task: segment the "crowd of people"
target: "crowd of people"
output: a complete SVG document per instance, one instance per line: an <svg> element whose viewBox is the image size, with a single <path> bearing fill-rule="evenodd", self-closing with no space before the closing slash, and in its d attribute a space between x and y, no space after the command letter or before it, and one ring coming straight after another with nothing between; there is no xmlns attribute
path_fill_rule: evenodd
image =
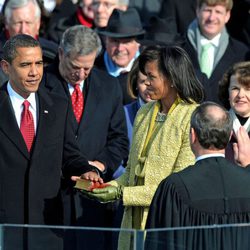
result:
<svg viewBox="0 0 250 250"><path fill-rule="evenodd" d="M249 171L250 167L250 47L250 1L216 0L159 0L154 2L150 0L134 1L130 0L82 0L76 1L4 0L1 11L0 56L1 61L0 78L0 108L3 112L0 124L0 224L58 225L97 228L147 229L237 223L250 223ZM51 229L45 232L20 230L14 236L10 235L3 240L8 249L121 249L133 249L135 239L132 234L121 231L118 237L110 232L90 231L59 232ZM246 248L250 243L227 235L224 240L210 241L209 234L173 234L152 232L145 237L145 249L184 249L225 249ZM109 184L89 191L75 189L74 184L85 180Z"/></svg>

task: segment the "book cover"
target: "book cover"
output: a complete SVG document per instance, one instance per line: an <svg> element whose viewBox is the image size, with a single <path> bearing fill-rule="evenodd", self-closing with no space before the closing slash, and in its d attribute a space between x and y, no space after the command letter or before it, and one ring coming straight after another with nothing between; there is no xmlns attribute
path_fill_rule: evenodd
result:
<svg viewBox="0 0 250 250"><path fill-rule="evenodd" d="M75 188L87 191L92 191L94 189L99 188L103 188L111 185L107 183L102 183L102 184L98 182L94 182L90 180L83 179L79 179L81 180L76 181Z"/></svg>

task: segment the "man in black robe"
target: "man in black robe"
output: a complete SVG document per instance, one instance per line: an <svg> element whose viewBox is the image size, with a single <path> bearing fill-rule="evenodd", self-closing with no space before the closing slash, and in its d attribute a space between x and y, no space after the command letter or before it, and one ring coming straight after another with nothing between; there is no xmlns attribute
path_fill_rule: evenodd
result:
<svg viewBox="0 0 250 250"><path fill-rule="evenodd" d="M173 229L155 232L151 230L147 231L146 245L146 249L228 249L250 249L250 227L240 227L232 226L228 227L217 225L221 224L250 223L250 175L248 170L237 165L232 164L224 158L225 148L231 136L232 124L229 113L217 104L209 102L205 102L196 108L191 118L190 143L196 158L196 163L177 173L171 175L161 182L158 188L150 207L149 214L146 226L147 229L156 228L179 227L178 231ZM213 225L213 228L194 229L194 228L185 229L180 227L204 226L205 225Z"/></svg>

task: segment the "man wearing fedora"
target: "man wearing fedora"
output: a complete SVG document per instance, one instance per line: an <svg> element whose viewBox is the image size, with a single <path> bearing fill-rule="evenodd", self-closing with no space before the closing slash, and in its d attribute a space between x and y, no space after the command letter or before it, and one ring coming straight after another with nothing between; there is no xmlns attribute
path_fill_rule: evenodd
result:
<svg viewBox="0 0 250 250"><path fill-rule="evenodd" d="M135 8L130 8L126 11L115 9L110 17L107 27L104 29L98 29L97 32L102 35L106 37L104 39L105 45L105 49L101 55L97 59L95 63L96 66L108 72L108 74L118 78L123 92L123 104L127 104L131 102L132 98L128 95L127 90L127 72L130 71L134 61L139 55L139 49L140 45L136 40L145 33L138 13Z"/></svg>

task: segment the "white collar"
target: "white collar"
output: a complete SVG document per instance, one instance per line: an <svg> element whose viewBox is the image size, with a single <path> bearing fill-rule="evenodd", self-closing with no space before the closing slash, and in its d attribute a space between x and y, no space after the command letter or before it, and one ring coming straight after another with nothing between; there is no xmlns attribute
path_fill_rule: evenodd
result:
<svg viewBox="0 0 250 250"><path fill-rule="evenodd" d="M238 131L241 126L242 126L234 111L232 110L234 109L230 109L229 112L230 115L233 121L233 130L236 135ZM243 126L246 130L247 131L249 131L248 128L250 125L250 117L249 117Z"/></svg>
<svg viewBox="0 0 250 250"><path fill-rule="evenodd" d="M221 35L221 33L219 33L219 34L214 37L215 38L208 40L210 39L208 39L202 35L201 36L201 41L200 41L202 46L203 46L209 43L213 44L216 48L217 47L219 46L219 42Z"/></svg>
<svg viewBox="0 0 250 250"><path fill-rule="evenodd" d="M72 94L74 90L74 86L72 84L68 83L68 87L71 94ZM79 83L79 85L82 92L84 85L84 80Z"/></svg>
<svg viewBox="0 0 250 250"><path fill-rule="evenodd" d="M204 159L208 158L217 157L224 157L225 159L225 155L221 153L212 153L210 154L205 154L197 157L195 161L196 162L197 162Z"/></svg>
<svg viewBox="0 0 250 250"><path fill-rule="evenodd" d="M9 94L11 101L13 105L14 109L16 108L20 109L21 106L22 108L23 103L25 100L29 101L31 109L32 108L35 112L36 110L36 102L35 93L31 93L27 99L24 98L15 91L12 87L9 81L7 85L7 90Z"/></svg>

